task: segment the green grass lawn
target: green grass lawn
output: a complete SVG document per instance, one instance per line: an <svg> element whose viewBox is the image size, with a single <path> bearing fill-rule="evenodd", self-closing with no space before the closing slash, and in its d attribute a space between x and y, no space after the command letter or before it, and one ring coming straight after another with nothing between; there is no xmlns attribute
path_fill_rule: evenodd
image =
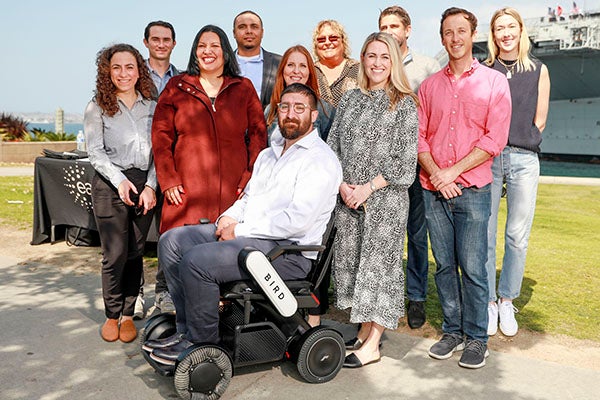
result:
<svg viewBox="0 0 600 400"><path fill-rule="evenodd" d="M522 328L553 334L564 334L578 338L600 341L600 234L600 187L556 185L539 185L536 214L531 236L521 297L515 300L515 304L520 310L517 318ZM4 229L32 229L33 211L33 177L0 177L0 226ZM428 321L439 330L442 318L433 278L435 266L430 254L430 275L427 307ZM503 254L503 229L506 210L505 201L501 201L498 248L498 259L500 264ZM151 262L155 260L155 254L149 254Z"/></svg>
<svg viewBox="0 0 600 400"><path fill-rule="evenodd" d="M3 228L32 229L33 215L33 177L0 177L0 222Z"/></svg>
<svg viewBox="0 0 600 400"><path fill-rule="evenodd" d="M563 334L582 339L600 340L600 239L600 187L557 185L539 185L536 213L530 239L521 296L513 302L520 311L517 316L520 327L539 332L554 334ZM430 253L430 269L427 308L428 320L436 328L441 329L442 316L434 283L435 264ZM498 226L497 267L501 266L504 245L503 234L506 215L506 201L502 199Z"/></svg>

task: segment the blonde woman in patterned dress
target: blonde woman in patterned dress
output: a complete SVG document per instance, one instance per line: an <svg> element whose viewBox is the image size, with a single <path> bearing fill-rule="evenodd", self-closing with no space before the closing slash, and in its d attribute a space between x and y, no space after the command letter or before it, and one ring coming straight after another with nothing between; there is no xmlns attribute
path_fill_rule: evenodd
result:
<svg viewBox="0 0 600 400"><path fill-rule="evenodd" d="M404 312L404 276L402 266L402 254L409 205L408 188L414 180L416 167L418 126L417 115L417 98L411 90L403 69L398 44L390 34L380 32L371 34L366 40L361 51L361 63L358 79L359 89L348 90L341 100L327 141L339 158L343 168L344 180L339 189L341 199L336 208L337 233L333 268L337 305L341 310L351 307L350 322L362 324L357 337L346 343L348 349L356 351L345 358L344 367L357 368L380 360L379 343L384 329L395 329Z"/></svg>

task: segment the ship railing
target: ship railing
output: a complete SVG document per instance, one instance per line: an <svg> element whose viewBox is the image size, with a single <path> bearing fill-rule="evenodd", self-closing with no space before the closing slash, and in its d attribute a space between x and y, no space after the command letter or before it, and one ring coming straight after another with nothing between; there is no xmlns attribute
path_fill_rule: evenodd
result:
<svg viewBox="0 0 600 400"><path fill-rule="evenodd" d="M589 49L600 50L600 27L591 25L579 25L570 28L570 35L565 39L560 39L560 50L570 50Z"/></svg>

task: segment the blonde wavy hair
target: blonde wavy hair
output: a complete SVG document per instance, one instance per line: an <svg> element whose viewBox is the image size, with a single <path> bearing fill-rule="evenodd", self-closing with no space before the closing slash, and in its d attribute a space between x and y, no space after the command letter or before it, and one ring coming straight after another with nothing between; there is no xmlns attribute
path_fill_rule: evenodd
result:
<svg viewBox="0 0 600 400"><path fill-rule="evenodd" d="M524 22L522 18L516 9L509 7L504 7L504 8L497 10L493 15L490 22L490 27L487 44L489 56L485 61L487 65L491 66L498 57L500 52L499 48L495 41L494 34L494 26L497 19L502 16L507 15L513 17L518 22L520 29L520 35L519 48L516 67L518 72L534 70L537 68L529 56L530 46L530 42Z"/></svg>
<svg viewBox="0 0 600 400"><path fill-rule="evenodd" d="M390 34L382 32L374 32L367 37L361 49L361 59L358 76L358 85L361 91L366 94L368 93L369 81L364 66L364 58L368 45L376 41L384 43L387 47L390 54L392 67L390 77L386 85L385 89L389 96L390 100L390 110L394 110L399 101L406 96L410 96L418 107L418 98L411 89L410 84L406 76L403 66L401 51L397 42Z"/></svg>
<svg viewBox="0 0 600 400"><path fill-rule="evenodd" d="M349 59L351 54L351 50L349 40L344 28L342 24L335 20L321 20L317 25L313 33L313 53L317 61L319 61L319 57L317 52L318 48L317 38L319 34L323 27L327 25L331 27L341 38L341 43L344 49L344 58Z"/></svg>

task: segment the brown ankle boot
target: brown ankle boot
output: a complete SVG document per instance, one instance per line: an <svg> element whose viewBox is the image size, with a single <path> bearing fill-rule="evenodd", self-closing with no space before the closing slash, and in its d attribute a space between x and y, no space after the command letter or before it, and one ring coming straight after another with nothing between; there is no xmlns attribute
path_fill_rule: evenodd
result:
<svg viewBox="0 0 600 400"><path fill-rule="evenodd" d="M107 319L101 330L101 335L102 339L108 342L112 342L116 341L119 337L119 332L118 319Z"/></svg>
<svg viewBox="0 0 600 400"><path fill-rule="evenodd" d="M137 331L133 321L128 319L121 322L119 333L119 338L122 342L127 343L131 342L136 339L137 335Z"/></svg>

